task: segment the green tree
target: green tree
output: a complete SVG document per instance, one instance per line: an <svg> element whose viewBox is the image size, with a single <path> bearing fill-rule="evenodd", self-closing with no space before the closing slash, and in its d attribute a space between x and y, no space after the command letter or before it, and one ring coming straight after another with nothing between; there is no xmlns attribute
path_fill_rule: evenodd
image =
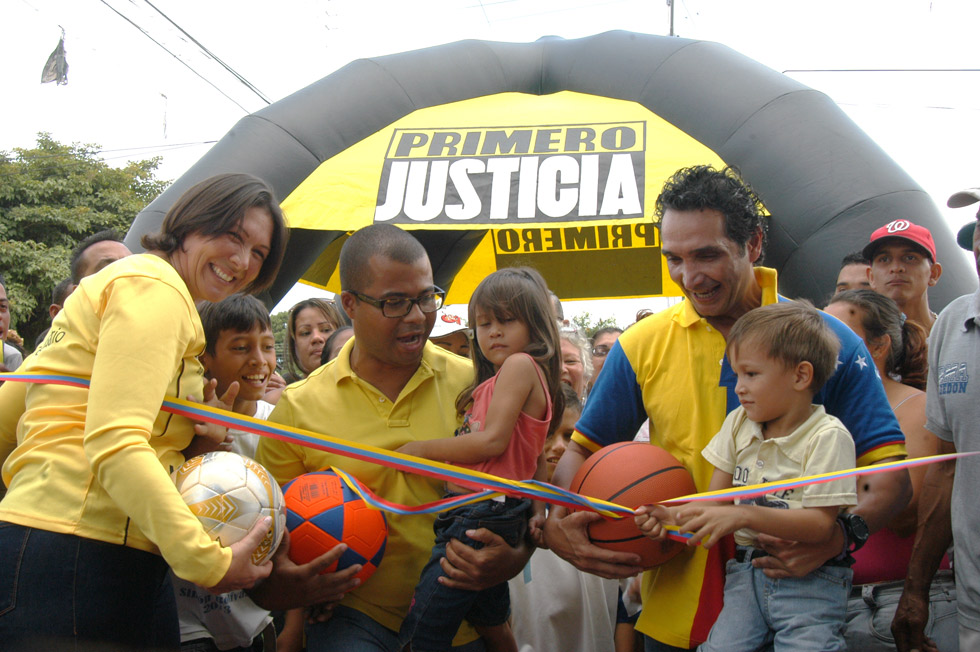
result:
<svg viewBox="0 0 980 652"><path fill-rule="evenodd" d="M120 168L111 167L98 156L99 146L90 144L61 144L46 133L38 133L36 147L0 151L0 270L8 280L7 293L10 299L12 322L30 350L37 335L48 326L48 308L53 287L69 275L69 256L78 241L91 234L109 228L126 233L138 213L169 184L153 178L160 158L131 162Z"/></svg>
<svg viewBox="0 0 980 652"><path fill-rule="evenodd" d="M289 311L283 311L271 315L272 330L275 338L276 346L277 361L280 367L285 364L285 354L286 332L289 315Z"/></svg>
<svg viewBox="0 0 980 652"><path fill-rule="evenodd" d="M572 317L571 321L583 331L587 337L591 338L595 332L603 328L613 326L619 327L614 318L609 317L605 318L594 317L588 312L584 312Z"/></svg>

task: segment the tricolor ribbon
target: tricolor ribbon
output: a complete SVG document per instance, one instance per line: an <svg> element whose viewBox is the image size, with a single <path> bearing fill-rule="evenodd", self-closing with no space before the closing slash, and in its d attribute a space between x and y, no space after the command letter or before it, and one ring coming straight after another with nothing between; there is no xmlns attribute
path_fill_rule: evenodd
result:
<svg viewBox="0 0 980 652"><path fill-rule="evenodd" d="M904 469L976 455L979 451L971 451L922 457L865 466L846 470L753 485L740 486L719 490L688 495L662 501L664 503L723 501L755 497L814 484L819 484L862 475L869 475Z"/></svg>
<svg viewBox="0 0 980 652"><path fill-rule="evenodd" d="M444 463L425 459L301 429L277 424L202 404L176 398L164 399L161 410L191 419L256 434L350 458L366 461L398 470L454 483L473 489L474 493L416 506L405 506L390 502L376 495L348 474L334 467L334 471L366 502L373 507L399 514L424 514L438 512L502 495L524 497L574 509L593 511L608 519L617 519L633 516L633 509L607 501L578 494L548 483L533 480L517 481ZM823 474L683 496L663 501L669 503L708 501L724 501L754 497L788 489L853 477L893 471L975 455L977 451L923 457L872 465ZM89 388L89 380L64 375L0 373L0 380ZM686 541L691 534L677 532L677 526L666 526L671 538Z"/></svg>

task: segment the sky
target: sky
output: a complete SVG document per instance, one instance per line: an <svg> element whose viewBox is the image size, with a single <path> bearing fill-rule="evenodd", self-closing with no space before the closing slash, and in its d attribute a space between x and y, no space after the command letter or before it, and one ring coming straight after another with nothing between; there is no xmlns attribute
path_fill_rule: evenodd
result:
<svg viewBox="0 0 980 652"><path fill-rule="evenodd" d="M62 142L98 143L107 162L121 166L128 160L162 156L158 178L175 180L242 117L311 84L356 59L395 53L466 39L526 42L545 36L576 38L615 29L666 35L670 28L668 3L661 0L285 0L4 0L0 5L0 83L4 89L0 150L32 146L36 132L46 131ZM945 200L955 191L980 184L980 167L976 164L980 133L980 49L975 48L980 6L975 0L825 0L819 3L797 0L674 0L674 34L686 38L716 41L826 94L928 192L953 229L972 219L973 210L945 208ZM611 303L569 302L566 312L611 315L624 327L639 307L663 308L664 300L635 300ZM63 30L69 67L68 85L39 84L42 68ZM312 292L304 287L286 295L277 310ZM216 60L222 61L255 89L251 90Z"/></svg>

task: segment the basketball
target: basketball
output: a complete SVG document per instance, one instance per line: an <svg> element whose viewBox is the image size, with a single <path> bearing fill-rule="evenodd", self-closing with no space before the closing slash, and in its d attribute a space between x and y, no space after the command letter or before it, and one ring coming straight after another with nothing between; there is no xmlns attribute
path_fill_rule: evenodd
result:
<svg viewBox="0 0 980 652"><path fill-rule="evenodd" d="M370 507L335 474L331 470L302 474L283 487L286 509L286 526L290 533L289 558L299 564L305 564L320 556L340 543L345 543L348 547L339 560L322 572L335 572L360 563L363 569L355 576L364 582L377 570L384 554L388 531L386 520L382 512Z"/></svg>
<svg viewBox="0 0 980 652"><path fill-rule="evenodd" d="M571 483L570 490L583 495L616 503L631 508L694 493L696 489L690 474L675 457L665 450L645 442L629 441L606 446L590 456L580 468ZM644 536L630 516L622 519L605 519L591 523L588 529L590 540L596 545L610 550L635 553L641 556L641 566L648 568L660 565L671 559L685 548L685 544L669 539L658 541Z"/></svg>
<svg viewBox="0 0 980 652"><path fill-rule="evenodd" d="M265 468L253 460L232 452L215 451L189 459L174 472L173 477L178 490L190 509L201 522L210 536L224 546L229 546L243 538L260 517L269 516L273 519L269 531L251 557L256 566L270 558L280 543L285 531L283 495L278 485Z"/></svg>

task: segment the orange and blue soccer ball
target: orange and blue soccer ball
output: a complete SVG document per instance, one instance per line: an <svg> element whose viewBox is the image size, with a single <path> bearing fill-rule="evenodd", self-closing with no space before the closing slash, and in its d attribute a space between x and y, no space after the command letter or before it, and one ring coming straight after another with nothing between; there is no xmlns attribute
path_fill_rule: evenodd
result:
<svg viewBox="0 0 980 652"><path fill-rule="evenodd" d="M286 526L290 533L289 557L297 564L308 563L341 543L347 544L348 548L338 561L322 572L335 572L360 563L363 569L355 576L363 582L376 571L384 555L388 532L386 520L382 512L370 507L335 474L329 470L300 475L283 487L286 509Z"/></svg>

